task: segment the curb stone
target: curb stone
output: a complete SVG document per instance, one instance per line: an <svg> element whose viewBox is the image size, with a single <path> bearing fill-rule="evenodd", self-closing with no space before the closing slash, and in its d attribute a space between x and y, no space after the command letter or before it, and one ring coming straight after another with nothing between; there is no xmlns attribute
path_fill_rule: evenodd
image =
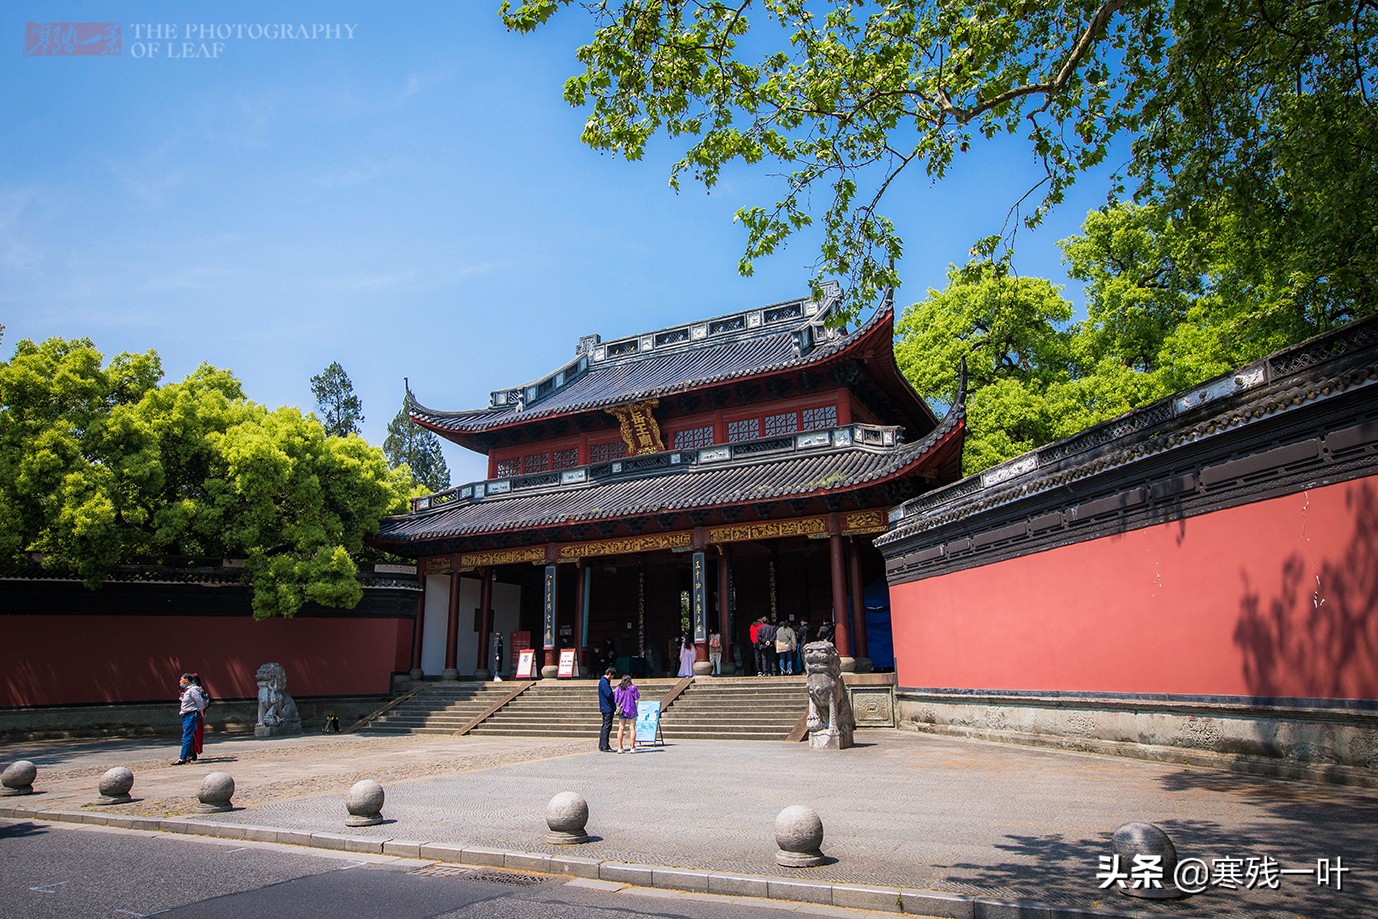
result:
<svg viewBox="0 0 1378 919"><path fill-rule="evenodd" d="M227 824L182 817L158 818L36 810L0 807L0 818L46 822L103 825L113 828L277 843L332 850L362 852L469 865L561 874L581 879L648 888L804 902L951 919L1139 919L1145 914L1101 908L1075 907L1033 901L973 897L930 890L876 887L823 881L725 873L477 847L284 829L248 824Z"/></svg>

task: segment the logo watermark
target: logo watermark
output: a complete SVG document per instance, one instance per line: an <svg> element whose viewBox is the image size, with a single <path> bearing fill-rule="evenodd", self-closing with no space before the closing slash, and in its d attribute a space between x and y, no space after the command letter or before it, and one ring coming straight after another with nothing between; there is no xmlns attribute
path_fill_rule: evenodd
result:
<svg viewBox="0 0 1378 919"><path fill-rule="evenodd" d="M1317 886L1343 889L1343 875L1353 870L1343 864L1342 857L1316 859L1314 865L1302 868L1284 868L1275 858L1259 856L1213 858L1209 862L1199 858L1182 858L1177 864L1171 880L1178 889L1188 894L1200 893L1211 887L1230 889L1280 888L1282 879L1288 876L1311 877ZM1134 855L1131 864L1123 865L1119 854L1100 856L1097 877L1099 888L1161 889L1164 885L1165 871L1161 855Z"/></svg>
<svg viewBox="0 0 1378 919"><path fill-rule="evenodd" d="M25 29L24 57L49 56L103 56L120 55L122 51L122 31L119 23L66 22L34 23L28 22Z"/></svg>
<svg viewBox="0 0 1378 919"><path fill-rule="evenodd" d="M63 56L121 56L128 50L128 56L137 59L215 59L224 56L235 43L256 42L346 41L354 39L357 25L346 23L156 23L142 22L125 25L117 23L28 22L25 27L24 57ZM124 41L126 30L129 37L127 45Z"/></svg>

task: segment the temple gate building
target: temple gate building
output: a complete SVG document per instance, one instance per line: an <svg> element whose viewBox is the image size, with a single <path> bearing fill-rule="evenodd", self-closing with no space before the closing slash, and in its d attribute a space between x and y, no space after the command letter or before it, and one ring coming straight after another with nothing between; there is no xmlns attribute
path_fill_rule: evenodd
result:
<svg viewBox="0 0 1378 919"><path fill-rule="evenodd" d="M572 361L525 385L493 391L487 406L467 411L434 411L407 395L411 419L446 439L488 456L488 478L415 500L410 514L385 519L374 544L420 561L423 586L422 619L413 650L413 668L429 675L486 677L495 665L493 633L503 636L506 671L529 640L546 675L554 675L559 650L574 649L584 669L610 658L635 671L662 672L670 667L671 642L686 631L693 635L699 673L707 673L709 634L722 635L724 673L753 657L744 643L749 625L760 616L819 625L830 619L845 667L868 665L862 588L883 578L884 564L871 539L886 530L890 507L959 477L964 420L961 398L940 421L898 372L893 353L893 303L888 299L864 325L849 332L833 323L840 291L828 286L822 299L799 299L605 342L597 335L581 338Z"/></svg>

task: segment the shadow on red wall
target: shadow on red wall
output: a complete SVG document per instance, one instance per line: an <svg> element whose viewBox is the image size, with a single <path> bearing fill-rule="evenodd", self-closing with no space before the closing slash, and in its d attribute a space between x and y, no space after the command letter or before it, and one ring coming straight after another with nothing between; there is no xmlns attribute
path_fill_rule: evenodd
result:
<svg viewBox="0 0 1378 919"><path fill-rule="evenodd" d="M1341 560L1326 559L1319 564L1310 563L1301 552L1294 552L1282 561L1279 594L1265 601L1244 571L1241 576L1244 582L1234 640L1243 653L1245 681L1254 695L1269 697L1296 695L1298 685L1307 697L1345 699L1378 699L1378 494L1367 480L1348 489L1345 502L1349 518L1355 529Z"/></svg>

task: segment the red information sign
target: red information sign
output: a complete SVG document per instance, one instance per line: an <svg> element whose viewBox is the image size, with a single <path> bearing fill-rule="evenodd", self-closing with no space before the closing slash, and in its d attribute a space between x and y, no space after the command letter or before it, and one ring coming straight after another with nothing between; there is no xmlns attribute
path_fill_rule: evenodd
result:
<svg viewBox="0 0 1378 919"><path fill-rule="evenodd" d="M530 649L526 649L519 652L516 679L531 679L534 665L534 651Z"/></svg>

